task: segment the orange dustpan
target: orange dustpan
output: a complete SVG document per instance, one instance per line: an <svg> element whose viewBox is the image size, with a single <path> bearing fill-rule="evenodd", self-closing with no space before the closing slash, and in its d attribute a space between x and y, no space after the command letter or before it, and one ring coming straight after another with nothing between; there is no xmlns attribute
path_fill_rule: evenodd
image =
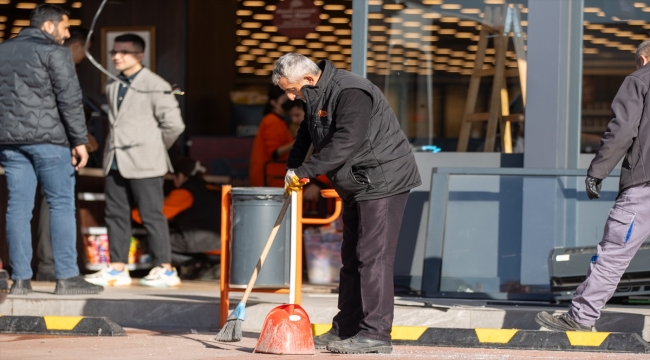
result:
<svg viewBox="0 0 650 360"><path fill-rule="evenodd" d="M263 328L254 351L263 353L287 355L314 354L315 350L311 329L310 321L307 313L302 307L296 304L285 304L272 309L267 316L264 322Z"/></svg>

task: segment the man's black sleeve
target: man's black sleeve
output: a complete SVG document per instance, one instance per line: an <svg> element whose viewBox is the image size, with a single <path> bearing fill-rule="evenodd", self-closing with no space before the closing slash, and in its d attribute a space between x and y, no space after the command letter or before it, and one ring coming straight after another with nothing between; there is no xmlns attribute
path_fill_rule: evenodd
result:
<svg viewBox="0 0 650 360"><path fill-rule="evenodd" d="M340 93L337 104L334 110L333 121L328 134L331 138L323 148L297 169L296 174L299 178L307 177L312 178L329 172L344 164L347 160L355 154L366 139L372 111L372 99L367 93L359 89L347 89Z"/></svg>
<svg viewBox="0 0 650 360"><path fill-rule="evenodd" d="M612 103L611 107L614 117L609 123L606 131L601 139L600 147L590 165L588 172L589 176L599 179L604 179L612 172L619 161L624 156L638 134L639 123L644 109L644 100L648 90L648 86L643 80L636 76L626 77Z"/></svg>
<svg viewBox="0 0 650 360"><path fill-rule="evenodd" d="M51 52L48 58L47 66L61 119L65 129L67 137L71 147L75 147L87 143L87 131L82 102L82 94L72 58L71 53L67 48L60 46Z"/></svg>
<svg viewBox="0 0 650 360"><path fill-rule="evenodd" d="M287 162L287 169L293 169L298 168L303 162L308 151L309 147L311 143L311 136L308 130L308 121L304 119L301 123L293 146L288 157Z"/></svg>

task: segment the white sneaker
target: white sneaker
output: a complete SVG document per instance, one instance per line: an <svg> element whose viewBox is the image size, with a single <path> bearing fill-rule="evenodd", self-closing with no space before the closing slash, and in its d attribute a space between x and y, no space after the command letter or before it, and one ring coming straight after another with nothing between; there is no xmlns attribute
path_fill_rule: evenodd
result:
<svg viewBox="0 0 650 360"><path fill-rule="evenodd" d="M153 287L169 287L181 285L181 281L179 277L175 268L172 268L172 272L167 270L163 267L158 266L153 268L148 275L140 280L141 285Z"/></svg>
<svg viewBox="0 0 650 360"><path fill-rule="evenodd" d="M95 273L84 276L86 281L96 285L105 286L103 287L112 286L126 286L131 285L132 281L128 269L124 268L125 270L121 271L116 270L109 266Z"/></svg>

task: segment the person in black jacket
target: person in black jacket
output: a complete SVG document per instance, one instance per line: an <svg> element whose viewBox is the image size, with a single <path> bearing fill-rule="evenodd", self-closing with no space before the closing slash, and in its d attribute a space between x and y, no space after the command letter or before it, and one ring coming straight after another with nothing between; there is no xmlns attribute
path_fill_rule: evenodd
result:
<svg viewBox="0 0 650 360"><path fill-rule="evenodd" d="M340 276L339 299L339 313L333 318L332 329L327 333L313 339L317 347L340 353L392 352L391 333L394 308L394 294L393 281L395 252L402 218L410 189L417 187L421 182L411 147L386 99L379 89L368 80L350 72L336 69L330 61L322 60L317 64L301 54L289 53L277 59L271 79L286 92L290 100L304 100L305 115L289 158L285 184L288 193L299 189L302 185L301 179L325 173L344 202L343 217L344 229L341 253L343 264ZM303 163L311 143L317 152Z"/></svg>
<svg viewBox="0 0 650 360"><path fill-rule="evenodd" d="M37 232L38 241L37 250L38 263L36 275L36 281L56 281L56 275L54 269L54 259L50 237L50 223L49 214L50 210L45 196L42 196L39 213L39 220ZM78 26L69 28L70 37L65 40L63 45L70 50L74 64L79 65L86 57L84 50L88 34L88 30ZM89 159L87 166L92 167L92 153L98 149L98 143L92 134L87 133L88 142L85 146L89 153Z"/></svg>
<svg viewBox="0 0 650 360"><path fill-rule="evenodd" d="M587 196L592 200L599 198L602 182L611 172L623 157L618 196L606 222L603 237L597 248L597 253L593 256L585 281L577 288L568 313L555 315L544 312L537 314L536 321L546 328L557 331L592 331L604 305L613 295L622 276L638 250L650 234L650 114L650 100L648 93L650 82L650 41L645 41L639 45L636 54L637 71L626 77L611 105L613 117L601 140L599 149L591 163L585 180Z"/></svg>
<svg viewBox="0 0 650 360"><path fill-rule="evenodd" d="M30 27L22 29L18 36L0 44L0 90L0 126L0 162L5 170L9 196L9 200L6 218L6 228L12 272L12 294L31 294L31 260L32 254L30 221L37 181L41 183L50 208L51 236L55 265L56 282L55 294L92 294L100 292L104 288L87 283L79 274L77 263L74 188L75 182L74 171L84 167L89 156L86 149L87 133L83 112L81 92L70 50L61 45L69 35L69 23L68 12L56 5L42 4L33 10L30 17Z"/></svg>

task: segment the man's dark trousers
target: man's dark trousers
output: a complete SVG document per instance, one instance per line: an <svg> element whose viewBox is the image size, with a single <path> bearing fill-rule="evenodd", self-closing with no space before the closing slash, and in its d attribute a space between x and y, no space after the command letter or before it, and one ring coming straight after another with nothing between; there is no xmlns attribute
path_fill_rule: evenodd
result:
<svg viewBox="0 0 650 360"><path fill-rule="evenodd" d="M140 179L127 179L121 176L117 170L111 170L106 178L105 185L106 207L105 212L110 251L110 261L128 263L128 256L132 232L131 207L137 207L148 235L147 239L152 256L153 265L158 265L171 262L171 254L169 236L168 223L162 212L164 199L163 188L164 178L159 177Z"/></svg>
<svg viewBox="0 0 650 360"><path fill-rule="evenodd" d="M394 309L394 263L397 244L404 211L409 192L374 200L359 201L352 205L344 203L343 216L344 229L341 253L343 265L340 274L339 301L338 306L340 311L333 319L333 332L344 338L351 337L358 333L365 337L377 340L390 341Z"/></svg>

